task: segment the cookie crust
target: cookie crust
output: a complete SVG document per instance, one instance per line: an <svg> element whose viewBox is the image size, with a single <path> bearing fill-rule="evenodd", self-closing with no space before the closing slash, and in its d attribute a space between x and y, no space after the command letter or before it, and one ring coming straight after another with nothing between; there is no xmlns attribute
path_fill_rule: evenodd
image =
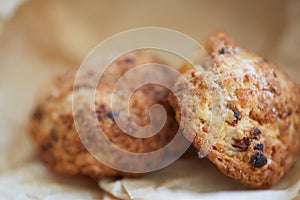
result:
<svg viewBox="0 0 300 200"><path fill-rule="evenodd" d="M223 32L217 32L205 40L204 46L213 62L212 70L214 82L220 86L225 102L223 113L225 117L221 125L222 129L217 133L218 139L207 156L224 174L235 179L252 188L268 188L277 183L292 166L298 156L300 143L300 135L298 131L300 127L300 88L291 79L274 64L265 59L238 47L235 41ZM212 104L207 79L206 72L195 72L188 64L184 64L180 71L184 73L187 83L181 78L175 84L175 93L168 97L176 113L176 119L178 123L183 122L184 134L189 138L193 138L193 145L199 150L204 143L210 129ZM187 97L182 95L184 90L191 90L195 94L194 98L186 99ZM181 115L179 102L184 99L187 103L182 105L187 112ZM183 99L176 99L175 94ZM193 121L189 118L197 116Z"/></svg>
<svg viewBox="0 0 300 200"><path fill-rule="evenodd" d="M91 90L90 80L94 80L98 78L93 71L86 73L86 79L79 85L73 88L76 74L76 71L69 71L56 77L51 83L40 90L39 97L32 115L30 125L30 132L34 142L42 158L51 169L56 172L65 175L83 175L95 178L100 178L104 176L114 176L127 175L134 176L138 174L130 174L121 172L106 166L94 158L87 150L84 146L76 130L72 109L72 93L74 89L74 95L86 98L86 91ZM112 143L125 150L138 153L154 151L163 147L173 138L177 131L178 127L174 117L174 113L167 99L169 90L159 85L146 85L135 91L130 100L130 109L132 118L138 125L142 126L147 125L150 121L148 110L153 104L161 104L165 108L167 115L167 120L165 125L159 133L149 138L137 138L127 135L119 129L114 120L115 117L130 118L121 112L114 113L110 105L110 98L114 87L119 78L125 73L136 66L147 63L163 63L160 59L144 53L135 52L123 56L113 63L104 74L96 90L95 97L95 105L97 117L101 128ZM94 133L90 133L88 136L91 142L93 142ZM121 97L117 100L120 104L127 103ZM81 112L88 112L83 105ZM107 156L113 159L120 159L112 157L107 151ZM139 163L141 168L148 163ZM133 163L126 163L126 156L123 163L129 165ZM142 77L133 77L136 78L144 78Z"/></svg>

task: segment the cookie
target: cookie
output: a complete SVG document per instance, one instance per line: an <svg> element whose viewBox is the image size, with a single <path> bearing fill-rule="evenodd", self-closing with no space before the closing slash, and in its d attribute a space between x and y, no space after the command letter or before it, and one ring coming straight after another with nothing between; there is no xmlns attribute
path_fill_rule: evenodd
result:
<svg viewBox="0 0 300 200"><path fill-rule="evenodd" d="M106 176L135 175L119 171L111 168L98 161L84 146L77 132L74 122L74 117L72 111L72 94L86 99L87 91L94 90L91 86L91 80L97 80L98 77L96 73L92 71L85 72L86 78L78 85L74 86L76 71L69 71L58 76L50 83L40 90L38 99L31 118L30 127L30 131L31 135L40 155L48 166L55 172L66 175L82 175L94 178L99 178ZM149 113L149 108L155 104L159 104L163 106L166 112L167 116L166 122L163 128L155 135L148 138L136 138L123 132L118 126L115 121L116 118L121 118L129 120L129 116L122 112L113 112L110 100L115 85L120 78L127 72L136 66L148 63L164 63L159 59L146 53L138 52L134 52L121 57L112 63L100 80L100 83L95 91L95 110L99 124L106 136L113 144L126 151L138 153L145 153L157 150L169 143L177 132L178 126L175 120L173 111L167 99L169 90L162 86L155 84L145 85L135 91L131 97L129 104L129 108L131 116L135 123L141 126L145 126L150 122ZM125 165L131 165L137 163L126 163L126 157L114 157L104 149L102 150L107 153L107 157L112 160L123 159ZM84 137L88 138L90 143L93 143L97 133L91 131ZM127 108L127 101L121 97L114 97L119 105L123 105ZM130 76L132 82L145 77L142 76ZM81 112L89 112L87 107L82 106ZM138 163L141 168L150 163ZM162 70L161 74L167 73ZM100 146L101 150L101 144L94 144ZM157 162L162 158L158 158Z"/></svg>
<svg viewBox="0 0 300 200"><path fill-rule="evenodd" d="M224 174L237 180L251 188L269 188L280 180L293 165L299 152L300 141L300 135L298 131L300 127L300 88L291 79L274 64L263 58L238 47L235 41L223 32L218 32L205 39L204 47L212 61L211 71L196 71L185 64L181 70L186 78L179 78L174 87L175 93L169 96L169 100L175 111L177 122L182 124L184 135L193 140L193 145L200 151L210 134L216 135L216 140L213 144L207 156ZM223 98L220 116L212 116L215 103L212 95L212 88L219 88L219 92ZM214 120L222 118L218 131L212 131L215 125ZM192 96L182 95L191 90ZM212 81L219 87L212 87ZM180 105L180 101L185 103Z"/></svg>

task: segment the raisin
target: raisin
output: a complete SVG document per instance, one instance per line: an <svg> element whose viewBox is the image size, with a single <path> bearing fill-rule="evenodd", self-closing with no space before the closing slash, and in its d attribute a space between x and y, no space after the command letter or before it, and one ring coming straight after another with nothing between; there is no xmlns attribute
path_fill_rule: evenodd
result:
<svg viewBox="0 0 300 200"><path fill-rule="evenodd" d="M62 123L69 129L72 129L73 124L74 120L72 114L68 114L64 115L61 115L60 118L62 119Z"/></svg>
<svg viewBox="0 0 300 200"><path fill-rule="evenodd" d="M250 146L251 142L250 144L250 139L248 138L244 138L243 141L245 145Z"/></svg>
<svg viewBox="0 0 300 200"><path fill-rule="evenodd" d="M51 149L53 146L50 142L46 142L48 143L43 143L41 146L41 150L45 152Z"/></svg>
<svg viewBox="0 0 300 200"><path fill-rule="evenodd" d="M52 128L49 133L50 140L51 139L55 141L59 141L57 140L59 139L57 134L55 128Z"/></svg>
<svg viewBox="0 0 300 200"><path fill-rule="evenodd" d="M100 107L101 110L104 110L105 108L105 104L101 104Z"/></svg>
<svg viewBox="0 0 300 200"><path fill-rule="evenodd" d="M126 59L125 57L125 62L128 63L133 63L134 61L132 58L128 57Z"/></svg>
<svg viewBox="0 0 300 200"><path fill-rule="evenodd" d="M120 112L108 112L107 115L108 118L113 119L115 117L119 116L120 114Z"/></svg>
<svg viewBox="0 0 300 200"><path fill-rule="evenodd" d="M234 117L235 119L231 122L227 122L231 125L234 126L238 123L237 122L241 120L241 116L239 112L233 109L232 108L233 115L234 113Z"/></svg>
<svg viewBox="0 0 300 200"><path fill-rule="evenodd" d="M268 161L267 160L266 156L264 154L260 153L255 153L255 154L251 156L250 162L254 167L259 168L260 168L266 165Z"/></svg>
<svg viewBox="0 0 300 200"><path fill-rule="evenodd" d="M239 112L233 109L232 111L233 111L235 119L238 121L241 120L241 116Z"/></svg>
<svg viewBox="0 0 300 200"><path fill-rule="evenodd" d="M261 134L261 131L257 128L252 128L251 131L250 131L252 135L257 136Z"/></svg>
<svg viewBox="0 0 300 200"><path fill-rule="evenodd" d="M262 144L258 144L254 147L254 151L255 150L263 151L264 147L264 145Z"/></svg>
<svg viewBox="0 0 300 200"><path fill-rule="evenodd" d="M220 54L225 54L225 48L224 47L220 49L222 50L219 51Z"/></svg>
<svg viewBox="0 0 300 200"><path fill-rule="evenodd" d="M39 122L40 122L43 116L43 114L40 108L37 108L33 114L33 118Z"/></svg>
<svg viewBox="0 0 300 200"><path fill-rule="evenodd" d="M203 125L206 121L204 119L200 118L200 121Z"/></svg>
<svg viewBox="0 0 300 200"><path fill-rule="evenodd" d="M238 149L240 151L246 151L250 145L251 143L249 138L244 138L241 140L235 140L233 144L232 145L233 147Z"/></svg>

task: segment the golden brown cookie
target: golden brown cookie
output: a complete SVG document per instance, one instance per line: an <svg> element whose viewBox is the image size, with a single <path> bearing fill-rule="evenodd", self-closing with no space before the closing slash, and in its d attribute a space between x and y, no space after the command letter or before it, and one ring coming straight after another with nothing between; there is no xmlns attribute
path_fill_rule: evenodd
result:
<svg viewBox="0 0 300 200"><path fill-rule="evenodd" d="M53 79L55 80L47 86L41 89L37 103L31 119L30 130L33 139L38 149L40 154L50 168L57 173L68 175L85 175L94 178L99 178L105 176L123 175L128 173L123 173L106 166L94 158L87 150L84 146L77 133L74 123L74 119L72 111L72 95L76 71L69 71ZM161 104L165 108L168 117L165 125L159 133L149 138L137 138L127 135L119 129L114 120L116 117L125 118L129 117L121 112L116 113L112 111L110 100L114 87L119 78L134 67L146 63L163 63L162 61L150 55L139 52L134 52L121 57L112 64L104 74L96 91L95 108L99 124L112 143L127 151L139 153L151 152L161 148L167 144L173 138L177 131L178 126L174 118L174 113L167 99L168 93L168 89L159 85L146 85L135 91L130 100L130 109L132 117L137 124L141 126L147 125L150 121L148 113L148 109L155 104ZM97 80L97 75L92 71L86 73L86 79L74 88L74 95L85 98L86 92L93 89L90 84L90 80ZM118 103L123 104L128 103L119 96ZM93 142L94 133L90 132L88 138ZM112 157L107 151L107 156L112 159L119 159ZM138 163L143 167L146 163ZM83 105L82 112L85 112ZM162 74L167 72L161 71ZM134 77L137 79L142 77ZM133 163L126 163L129 165Z"/></svg>
<svg viewBox="0 0 300 200"><path fill-rule="evenodd" d="M275 65L265 59L239 48L233 40L223 32L218 32L205 39L204 47L213 61L212 76L208 77L207 72L188 70L188 64L184 65L180 72L185 72L186 83L182 77L175 84L175 94L181 98L177 99L171 94L169 99L176 113L176 120L182 123L185 135L193 138L193 145L199 150L203 145L212 127L210 126L215 118L221 116L211 116L213 105L210 91L211 87L209 80L213 80L221 89L221 93L224 98L224 108L222 112L224 116L218 132L218 138L207 157L225 174L252 188L267 188L278 182L292 166L299 152L300 136L298 131L300 127L300 88L290 78ZM182 95L187 89L193 92L194 97ZM180 113L179 101L184 101L183 107L184 113Z"/></svg>

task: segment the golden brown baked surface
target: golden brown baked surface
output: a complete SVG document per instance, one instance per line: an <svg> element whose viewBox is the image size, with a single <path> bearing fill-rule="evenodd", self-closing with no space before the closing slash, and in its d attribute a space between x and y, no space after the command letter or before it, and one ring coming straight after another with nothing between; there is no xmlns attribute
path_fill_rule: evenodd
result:
<svg viewBox="0 0 300 200"><path fill-rule="evenodd" d="M225 116L218 134L218 139L207 157L225 174L252 188L267 188L279 181L282 177L292 166L299 152L300 104L300 89L287 75L278 69L278 67L265 59L239 48L233 40L223 32L217 32L206 39L204 45L214 64L212 68L213 80L221 88L225 103L223 112ZM184 125L184 135L193 137L193 145L199 150L211 128L210 126L214 117L211 118L212 100L210 95L208 77L205 73L193 71L185 64L180 71L185 73L186 82L181 78L175 84L176 95L183 99L176 99L174 95L170 95L169 99L176 112L176 120ZM191 90L194 94L193 98L182 95L185 90ZM186 103L182 104L186 112L181 114L178 102L182 100Z"/></svg>
<svg viewBox="0 0 300 200"><path fill-rule="evenodd" d="M99 178L105 176L122 175L126 174L107 167L95 159L86 149L80 139L75 128L72 112L72 94L76 71L69 71L55 78L52 83L40 90L39 98L31 119L30 130L31 135L38 149L40 154L50 168L57 173L68 175L85 175L94 178ZM159 104L163 105L167 112L168 117L164 128L156 135L146 139L140 138L135 138L124 133L119 129L114 120L115 117L128 117L121 112L117 113L113 113L110 105L110 99L114 86L117 81L124 73L138 65L151 62L162 63L160 60L148 55L140 53L131 53L120 58L111 65L102 78L96 91L95 102L96 113L98 118L99 123L106 135L115 145L125 150L138 153L145 152L150 152L159 149L168 143L177 132L178 127L174 117L174 113L167 100L168 90L162 86L156 85L146 85L135 91L130 100L130 109L132 117L137 124L143 126L149 123L148 109L154 104ZM90 80L97 79L97 75L92 72L86 74L87 79L74 89L74 95L85 97L87 91L92 89L89 83ZM119 97L118 103L123 104L128 103ZM94 133L90 133L89 138L92 143L93 141ZM107 156L111 159L120 159L109 156L109 151ZM139 163L143 168L144 163ZM142 77L134 77L137 79Z"/></svg>

